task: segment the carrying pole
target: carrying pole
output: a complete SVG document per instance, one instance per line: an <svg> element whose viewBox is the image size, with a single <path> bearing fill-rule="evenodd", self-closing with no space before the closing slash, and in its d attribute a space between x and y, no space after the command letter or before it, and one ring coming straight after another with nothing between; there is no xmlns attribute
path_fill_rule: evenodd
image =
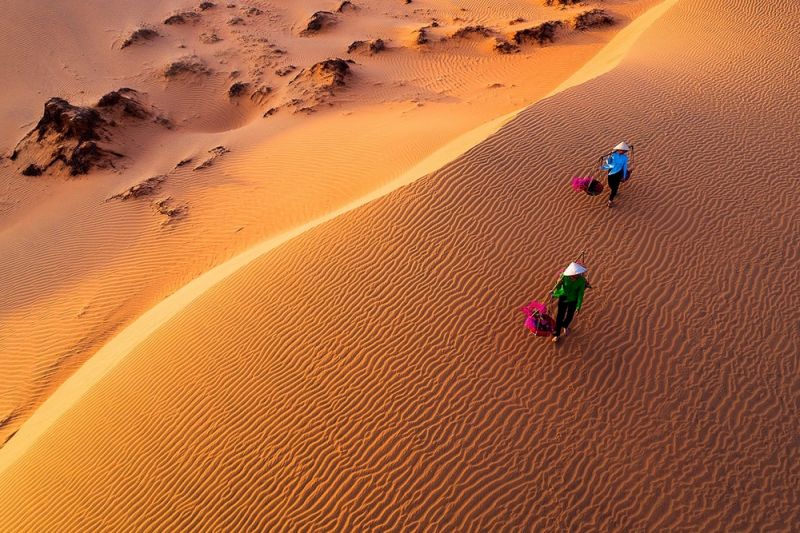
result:
<svg viewBox="0 0 800 533"><path fill-rule="evenodd" d="M634 146L632 143L630 146L631 156L628 171L629 175L631 171L634 164L635 157Z"/></svg>

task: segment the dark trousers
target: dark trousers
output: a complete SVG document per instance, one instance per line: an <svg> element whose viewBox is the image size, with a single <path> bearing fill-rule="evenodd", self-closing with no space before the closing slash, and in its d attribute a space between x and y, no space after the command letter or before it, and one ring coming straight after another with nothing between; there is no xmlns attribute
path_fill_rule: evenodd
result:
<svg viewBox="0 0 800 533"><path fill-rule="evenodd" d="M616 173L608 175L608 184L611 191L610 193L609 200L613 200L617 196L619 187L623 177L624 172L621 171Z"/></svg>
<svg viewBox="0 0 800 533"><path fill-rule="evenodd" d="M557 337L560 336L562 328L567 328L570 324L576 311L577 305L577 301L567 301L563 296L558 299L558 306L555 329L553 335Z"/></svg>

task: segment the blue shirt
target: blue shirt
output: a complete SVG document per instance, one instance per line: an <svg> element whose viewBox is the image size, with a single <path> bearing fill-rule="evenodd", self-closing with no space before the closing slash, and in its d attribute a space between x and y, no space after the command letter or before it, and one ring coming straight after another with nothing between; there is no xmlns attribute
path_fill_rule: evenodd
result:
<svg viewBox="0 0 800 533"><path fill-rule="evenodd" d="M608 170L609 174L615 174L620 172L624 172L623 177L627 177L628 173L628 155L614 152L607 159L605 164L601 168L604 170Z"/></svg>

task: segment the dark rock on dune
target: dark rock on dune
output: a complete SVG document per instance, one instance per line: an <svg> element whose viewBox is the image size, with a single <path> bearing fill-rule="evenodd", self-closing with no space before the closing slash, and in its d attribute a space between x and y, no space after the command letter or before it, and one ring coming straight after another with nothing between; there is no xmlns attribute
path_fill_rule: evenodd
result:
<svg viewBox="0 0 800 533"><path fill-rule="evenodd" d="M204 11L212 8L216 7L216 4L212 2L208 1L205 1L200 3L199 8Z"/></svg>
<svg viewBox="0 0 800 533"><path fill-rule="evenodd" d="M240 96L246 92L249 88L250 84L246 82L236 82L229 88L228 92L229 98L234 98Z"/></svg>
<svg viewBox="0 0 800 533"><path fill-rule="evenodd" d="M154 39L160 35L155 29L148 27L140 27L132 32L122 43L120 48L124 49L130 46Z"/></svg>
<svg viewBox="0 0 800 533"><path fill-rule="evenodd" d="M60 140L74 140L80 143L100 139L101 127L105 122L98 111L94 108L73 106L63 99L55 97L47 101L44 108L44 114L35 128L40 142L48 133L55 133Z"/></svg>
<svg viewBox="0 0 800 533"><path fill-rule="evenodd" d="M286 76L297 69L298 68L294 65L289 65L285 66L275 70L275 74L282 77Z"/></svg>
<svg viewBox="0 0 800 533"><path fill-rule="evenodd" d="M536 26L515 32L513 38L514 42L519 45L534 42L543 45L548 42L553 43L555 39L557 31L565 25L562 21L547 21Z"/></svg>
<svg viewBox="0 0 800 533"><path fill-rule="evenodd" d="M164 20L164 25L179 25L198 21L200 17L198 13L191 11L184 11L170 16Z"/></svg>
<svg viewBox="0 0 800 533"><path fill-rule="evenodd" d="M168 176L162 175L151 177L137 184L130 187L124 191L110 197L109 200L116 199L124 200L139 198L151 195L158 191Z"/></svg>
<svg viewBox="0 0 800 533"><path fill-rule="evenodd" d="M99 147L95 141L89 141L78 145L69 155L63 154L57 158L64 162L70 172L71 176L86 174L94 167L104 168L113 167L113 159L124 157L120 153Z"/></svg>
<svg viewBox="0 0 800 533"><path fill-rule="evenodd" d="M519 46L515 44L502 39L497 39L494 46L494 50L499 53L504 54L509 54L519 52Z"/></svg>
<svg viewBox="0 0 800 533"><path fill-rule="evenodd" d="M350 54L358 52L372 54L376 54L386 50L386 43L381 39L375 39L377 40L365 41L361 40L355 41L348 46L347 53Z"/></svg>
<svg viewBox="0 0 800 533"><path fill-rule="evenodd" d="M564 7L581 3L585 2L587 0L545 0L543 5L550 6L560 6Z"/></svg>
<svg viewBox="0 0 800 533"><path fill-rule="evenodd" d="M167 66L164 71L164 77L171 78L186 74L210 74L210 70L204 62L198 56L185 56L174 61Z"/></svg>
<svg viewBox="0 0 800 533"><path fill-rule="evenodd" d="M333 96L338 89L345 86L347 78L351 73L349 63L341 58L323 60L307 69L303 70L289 82L289 100L287 106L294 107L296 111L313 111L315 107L326 102L329 97Z"/></svg>
<svg viewBox="0 0 800 533"><path fill-rule="evenodd" d="M509 21L509 25L514 25L526 22L526 19L522 18L523 17L519 17Z"/></svg>
<svg viewBox="0 0 800 533"><path fill-rule="evenodd" d="M29 176L38 176L42 175L43 171L40 167L34 164L31 164L21 171L22 175Z"/></svg>
<svg viewBox="0 0 800 533"><path fill-rule="evenodd" d="M339 6L336 11L339 13L343 13L347 11L355 11L358 7L349 0L343 0Z"/></svg>
<svg viewBox="0 0 800 533"><path fill-rule="evenodd" d="M347 53L349 54L358 51L366 49L368 42L362 40L358 40L353 42L348 46Z"/></svg>
<svg viewBox="0 0 800 533"><path fill-rule="evenodd" d="M330 26L334 25L336 22L336 17L334 13L325 11L320 11L313 14L309 20L305 29L300 34L306 36L315 34Z"/></svg>
<svg viewBox="0 0 800 533"><path fill-rule="evenodd" d="M266 111L263 115L264 118L266 118L273 115L278 112L278 108L274 107Z"/></svg>
<svg viewBox="0 0 800 533"><path fill-rule="evenodd" d="M250 7L245 9L244 10L244 14L249 17L255 16L259 16L263 14L262 10L255 7Z"/></svg>
<svg viewBox="0 0 800 533"><path fill-rule="evenodd" d="M216 159L231 151L225 147L221 145L213 148L208 152L213 155L207 159L193 169L195 171L201 170L212 166Z"/></svg>
<svg viewBox="0 0 800 533"><path fill-rule="evenodd" d="M52 168L67 170L70 176L85 174L95 167L105 168L114 166L114 160L124 156L106 147L101 147L98 142L111 142L114 130L129 120L141 121L153 117L160 118L153 109L142 103L140 94L133 89L123 88L106 94L92 107L76 106L61 98L51 98L45 103L43 115L35 127L16 145L11 160L22 159L26 163L21 171L24 175L41 175Z"/></svg>
<svg viewBox="0 0 800 533"><path fill-rule="evenodd" d="M122 89L110 92L100 98L96 107L105 109L110 108L119 109L124 114L131 117L142 119L152 115L152 111L147 109L144 104L140 101L140 96L138 92L129 88L120 88Z"/></svg>
<svg viewBox="0 0 800 533"><path fill-rule="evenodd" d="M573 25L576 30L585 31L596 27L609 26L615 23L614 18L601 9L591 9L593 10L586 11L576 16L573 21Z"/></svg>
<svg viewBox="0 0 800 533"><path fill-rule="evenodd" d="M429 42L428 28L430 28L426 26L421 28L416 31L417 35L416 42L417 45L423 45Z"/></svg>
<svg viewBox="0 0 800 533"><path fill-rule="evenodd" d="M327 59L315 64L311 67L300 72L289 84L296 84L306 82L310 82L317 89L332 93L335 88L341 87L345 86L347 77L350 73L350 68L347 61L339 58Z"/></svg>
<svg viewBox="0 0 800 533"><path fill-rule="evenodd" d="M477 35L485 37L489 37L493 34L492 30L486 27L481 25L475 26L468 26L461 28L455 32L452 36L454 38L467 38L472 36Z"/></svg>
<svg viewBox="0 0 800 533"><path fill-rule="evenodd" d="M243 18L239 17L233 17L227 21L228 26L229 25L241 25L245 22Z"/></svg>
<svg viewBox="0 0 800 533"><path fill-rule="evenodd" d="M173 125L173 123L166 117L162 115L156 115L153 121L157 124L168 129L172 129Z"/></svg>

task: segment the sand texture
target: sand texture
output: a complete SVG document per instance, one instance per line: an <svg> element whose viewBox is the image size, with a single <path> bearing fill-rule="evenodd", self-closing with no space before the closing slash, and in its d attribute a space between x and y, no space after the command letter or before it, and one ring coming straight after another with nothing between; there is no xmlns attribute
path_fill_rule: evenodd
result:
<svg viewBox="0 0 800 533"><path fill-rule="evenodd" d="M552 44L522 43L513 54L495 51L497 40L509 41L515 32L554 18L569 21L587 7L555 8L520 0L495 8L483 1L404 3L398 0L357 1L358 10L318 1L228 3L201 10L199 3L120 0L113 9L100 0L37 2L10 0L0 21L0 59L7 72L0 118L0 256L0 320L0 442L4 442L55 389L129 324L181 287L239 253L342 212L437 169L483 139L517 111L551 93L657 0L619 0L606 5L619 24L585 32L563 29ZM87 130L82 121L50 121L41 139L38 132L46 101L58 97L77 109L66 116L98 112L102 121ZM104 96L124 88L134 89L146 113L133 117L118 106L99 107ZM302 35L310 17L319 10L333 11L335 23L311 35ZM347 52L356 40L374 44L380 38L386 48L373 54L369 45ZM342 74L327 59L353 60ZM429 25L427 43L417 44L418 30ZM483 27L489 36L460 30ZM21 175L33 165L42 175Z"/></svg>
<svg viewBox="0 0 800 533"><path fill-rule="evenodd" d="M800 318L797 278L800 191L794 174L800 163L800 67L794 31L800 8L794 1L669 0L629 9L643 21L636 34L609 33L587 58L536 91L533 104L511 118L516 106L494 106L492 116L450 132L448 142L477 127L476 136L441 155L442 167L422 177L404 174L436 150L418 150L379 178L354 185L339 166L303 195L277 194L288 214L292 202L309 207L284 218L267 214L252 234L231 242L209 227L232 224L233 198L257 179L244 177L248 166L261 169L257 143L210 153L218 137L183 132L162 158L183 146L203 147L201 176L218 168L227 181L219 186L184 167L104 205L105 218L72 248L52 245L54 265L66 264L63 253L92 268L97 276L73 276L21 251L7 270L26 282L9 285L32 310L8 304L6 323L43 337L0 334L0 346L14 348L2 369L30 388L23 343L63 343L67 337L25 322L93 290L103 312L97 331L76 330L93 347L43 388L33 401L0 452L0 531L154 530L707 531L797 531L800 527ZM557 345L531 336L523 328L518 306L546 295L560 270L584 250L592 286L570 335ZM624 137L636 143L636 170L613 209L568 187L572 176L586 172L597 154ZM4 251L36 241L35 249L81 233L58 220L78 225L95 204L76 200L50 221L9 208L2 235ZM135 221L125 209L141 190L165 187L182 176L189 214L142 234L147 202ZM102 196L94 179L53 181L46 201ZM328 110L309 129L321 135L313 156L331 160L338 117ZM365 161L350 151L337 162L380 169L380 153ZM127 234L136 242L105 257L100 247ZM257 188L242 210L254 220L265 189ZM271 138L288 147L307 126L289 128ZM45 194L29 184L13 192L21 204ZM494 5L475 3L473 16L495 17ZM134 184L128 176L102 192L108 197ZM189 236L202 252L182 265ZM154 274L138 292L136 266ZM61 293L33 281L60 281ZM353 188L326 197L341 182ZM341 30L341 19L319 31ZM413 0L421 10L437 2ZM226 199L210 210L215 194ZM140 127L160 133L160 123Z"/></svg>

